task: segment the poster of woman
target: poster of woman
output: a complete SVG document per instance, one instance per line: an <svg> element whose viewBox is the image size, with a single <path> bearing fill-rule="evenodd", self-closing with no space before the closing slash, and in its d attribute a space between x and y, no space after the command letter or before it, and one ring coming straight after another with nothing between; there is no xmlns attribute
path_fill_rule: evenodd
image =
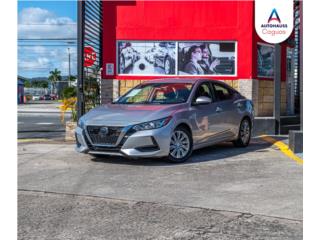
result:
<svg viewBox="0 0 320 240"><path fill-rule="evenodd" d="M235 75L235 42L228 43L214 42L179 42L178 47L178 65L179 75Z"/></svg>

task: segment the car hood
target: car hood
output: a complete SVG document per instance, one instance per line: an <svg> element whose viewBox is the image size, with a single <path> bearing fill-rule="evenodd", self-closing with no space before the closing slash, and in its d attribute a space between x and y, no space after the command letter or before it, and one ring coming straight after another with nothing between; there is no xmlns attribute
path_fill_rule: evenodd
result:
<svg viewBox="0 0 320 240"><path fill-rule="evenodd" d="M95 125L122 126L126 126L159 119L167 117L171 115L175 112L186 106L185 102L184 104L164 105L151 105L117 104L107 104L93 109L83 116L83 118L85 125Z"/></svg>

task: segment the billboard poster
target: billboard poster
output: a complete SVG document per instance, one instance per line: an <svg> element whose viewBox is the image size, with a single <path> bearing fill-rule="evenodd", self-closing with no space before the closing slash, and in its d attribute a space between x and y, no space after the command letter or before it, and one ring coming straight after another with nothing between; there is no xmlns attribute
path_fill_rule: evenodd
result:
<svg viewBox="0 0 320 240"><path fill-rule="evenodd" d="M139 75L172 75L176 74L176 43L174 42L163 41L157 42L147 42L125 41L118 41L118 74Z"/></svg>
<svg viewBox="0 0 320 240"><path fill-rule="evenodd" d="M258 44L258 50L257 48L258 55L257 57L258 73L257 72L258 77L262 77L273 78L274 76L274 47L272 46L260 44Z"/></svg>
<svg viewBox="0 0 320 240"><path fill-rule="evenodd" d="M235 65L236 51L235 42L178 42L178 74L181 75L235 75Z"/></svg>

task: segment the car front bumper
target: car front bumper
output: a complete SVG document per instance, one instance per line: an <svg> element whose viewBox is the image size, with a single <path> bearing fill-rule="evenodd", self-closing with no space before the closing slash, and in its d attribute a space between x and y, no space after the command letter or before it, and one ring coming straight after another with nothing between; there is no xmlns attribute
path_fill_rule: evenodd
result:
<svg viewBox="0 0 320 240"><path fill-rule="evenodd" d="M167 125L161 128L150 130L137 131L130 135L124 133L124 136L120 144L112 146L104 146L92 144L90 137L84 129L77 127L75 132L76 138L76 151L80 153L96 154L116 156L122 156L131 158L146 157L164 157L169 155L169 151L170 145L171 134L173 130L174 122L172 119Z"/></svg>

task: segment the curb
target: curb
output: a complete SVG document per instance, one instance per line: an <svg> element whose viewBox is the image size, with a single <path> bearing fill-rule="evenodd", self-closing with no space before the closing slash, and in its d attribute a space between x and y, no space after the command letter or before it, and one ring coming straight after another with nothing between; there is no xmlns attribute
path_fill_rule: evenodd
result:
<svg viewBox="0 0 320 240"><path fill-rule="evenodd" d="M290 158L296 162L301 165L303 165L303 159L302 159L296 155L290 150L288 145L283 142L284 141L276 140L276 139L266 135L262 135L258 137L265 141L269 143L270 143L275 146L283 153Z"/></svg>

